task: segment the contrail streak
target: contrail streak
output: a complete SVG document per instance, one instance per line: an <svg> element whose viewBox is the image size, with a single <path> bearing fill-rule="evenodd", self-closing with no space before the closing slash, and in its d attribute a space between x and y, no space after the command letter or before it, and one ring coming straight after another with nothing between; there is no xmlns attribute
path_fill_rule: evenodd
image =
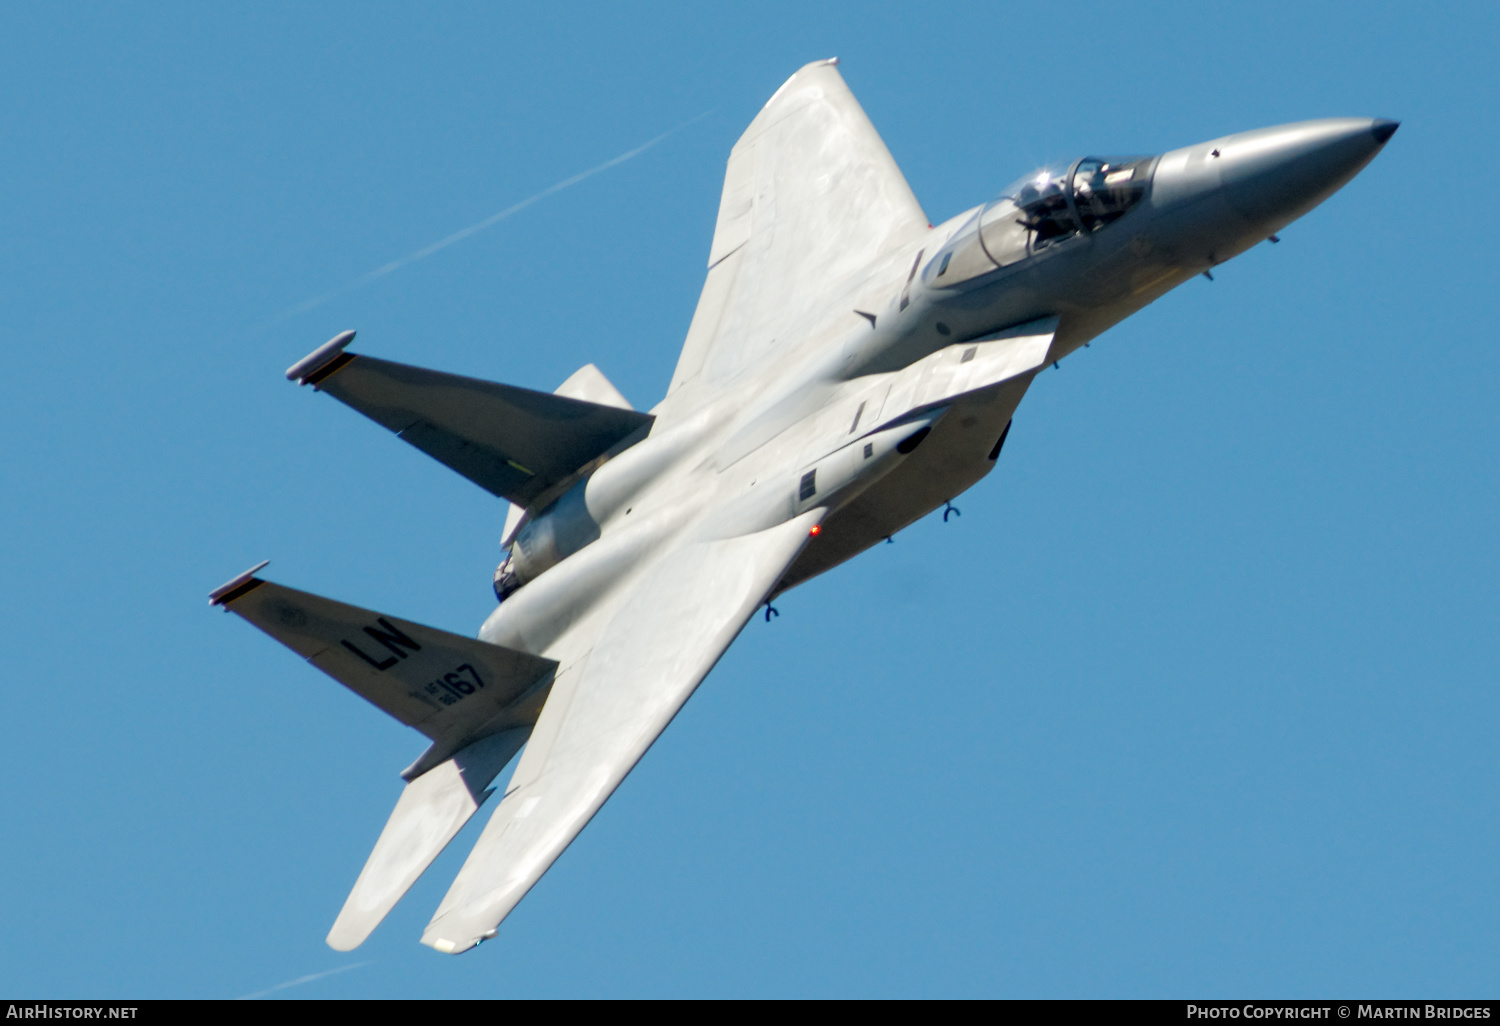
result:
<svg viewBox="0 0 1500 1026"><path fill-rule="evenodd" d="M320 979L332 975L355 969L371 964L370 962L363 962L344 966L322 972L306 975L293 980L278 984L267 989L242 996L239 1000L247 1000L261 998L276 992Z"/></svg>
<svg viewBox="0 0 1500 1026"><path fill-rule="evenodd" d="M554 184L545 189L440 240L375 269L332 291L313 297L285 310L271 319L270 323L276 323L313 309L332 299L346 294L415 262L426 258L454 244L497 224L543 199L634 158L676 133L710 115L711 109L618 156Z"/></svg>

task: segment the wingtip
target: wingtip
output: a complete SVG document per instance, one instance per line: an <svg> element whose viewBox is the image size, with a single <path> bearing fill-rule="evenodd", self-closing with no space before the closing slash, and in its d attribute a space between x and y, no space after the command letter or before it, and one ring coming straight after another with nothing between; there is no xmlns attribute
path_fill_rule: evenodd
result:
<svg viewBox="0 0 1500 1026"><path fill-rule="evenodd" d="M341 952L346 952L354 950L362 944L368 935L361 936L356 939L342 933L337 923L324 942L332 949Z"/></svg>
<svg viewBox="0 0 1500 1026"><path fill-rule="evenodd" d="M423 932L421 943L441 953L455 955L464 953L497 936L498 932L498 925L490 927L479 934L458 939L445 935L449 931L462 933L473 928L478 924L457 922L441 909Z"/></svg>
<svg viewBox="0 0 1500 1026"><path fill-rule="evenodd" d="M353 330L346 330L335 336L286 370L285 375L288 380L305 384L321 369L339 355L352 342L357 332Z"/></svg>
<svg viewBox="0 0 1500 1026"><path fill-rule="evenodd" d="M333 950L344 952L355 950L365 942L384 918L385 912L371 915L368 908L355 908L354 894L350 894L324 942ZM360 888L356 882L356 894Z"/></svg>
<svg viewBox="0 0 1500 1026"><path fill-rule="evenodd" d="M473 939L466 941L455 941L447 938L423 936L422 943L443 954L455 955L464 953L478 944L479 939Z"/></svg>
<svg viewBox="0 0 1500 1026"><path fill-rule="evenodd" d="M269 565L270 560L265 560L233 578L209 593L210 606L225 605L262 582L254 576Z"/></svg>

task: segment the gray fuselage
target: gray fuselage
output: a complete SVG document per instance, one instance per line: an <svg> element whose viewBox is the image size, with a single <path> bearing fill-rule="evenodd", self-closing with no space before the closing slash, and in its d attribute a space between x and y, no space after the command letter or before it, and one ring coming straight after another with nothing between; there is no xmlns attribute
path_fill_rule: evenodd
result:
<svg viewBox="0 0 1500 1026"><path fill-rule="evenodd" d="M1054 331L1043 365L1059 360L1171 289L1250 248L1316 206L1350 180L1390 139L1395 121L1328 118L1228 136L1150 158L1085 159L1018 183L1019 190L939 224L919 244L885 256L835 292L839 297L884 296L883 303L822 314L844 318L841 341L812 348L802 359L762 369L728 400L695 409L673 409L670 395L648 437L630 440L513 531L511 560L524 584L492 614L480 635L489 641L551 656L566 626L605 606L643 553L698 522L712 508L749 530L770 526L820 501L828 509L815 544L807 546L776 587L782 592L878 543L966 490L993 469L1013 413L1037 371L932 406L893 412L888 399L911 368L940 351L988 338L1010 327L1053 319ZM804 496L808 473L862 430L884 429L888 443L910 446L839 485L839 492Z"/></svg>

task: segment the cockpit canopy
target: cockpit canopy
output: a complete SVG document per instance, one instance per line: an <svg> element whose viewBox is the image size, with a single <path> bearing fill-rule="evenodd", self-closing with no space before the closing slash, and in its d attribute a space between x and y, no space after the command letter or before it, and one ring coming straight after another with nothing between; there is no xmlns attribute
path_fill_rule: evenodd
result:
<svg viewBox="0 0 1500 1026"><path fill-rule="evenodd" d="M1120 217L1144 196L1155 158L1114 158L1086 157L1066 165L1043 167L1012 184L955 233L951 241L938 252L922 274L925 284L943 288L1018 262L1061 240L1096 231Z"/></svg>

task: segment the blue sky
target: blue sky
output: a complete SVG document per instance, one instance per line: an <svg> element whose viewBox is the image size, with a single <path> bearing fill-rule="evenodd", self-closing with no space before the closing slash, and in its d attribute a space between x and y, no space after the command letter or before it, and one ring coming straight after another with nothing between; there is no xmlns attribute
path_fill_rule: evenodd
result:
<svg viewBox="0 0 1500 1026"><path fill-rule="evenodd" d="M1492 996L1500 945L1496 477L1496 8L1491 4L1255 4L572 5L5 5L0 15L0 427L10 442L0 475L0 557L7 658L0 700L0 993L31 996L235 997L337 969L272 996ZM803 62L834 55L935 223L981 201L1035 165L1088 152L1145 154L1260 125L1324 116L1393 116L1404 127L1363 175L1282 236L1168 296L1040 378L1020 410L997 472L959 500L959 520L933 518L780 600L781 619L754 623L601 814L483 949L453 960L416 943L485 817L473 822L364 947L343 956L322 943L422 741L205 599L210 587L266 557L277 581L465 633L488 614L503 509L489 496L335 403L287 384L281 370L340 329L359 328L362 352L546 390L593 361L642 409L662 395L698 295L728 149L765 99ZM654 147L424 259L288 317L287 312L707 112Z"/></svg>

